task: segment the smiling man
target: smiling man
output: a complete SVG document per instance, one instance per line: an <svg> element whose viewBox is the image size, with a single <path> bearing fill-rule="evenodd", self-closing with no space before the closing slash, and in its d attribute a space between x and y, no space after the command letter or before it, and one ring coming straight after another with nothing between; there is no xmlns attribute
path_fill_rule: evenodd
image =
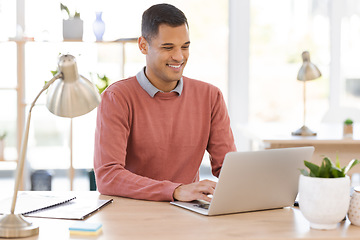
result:
<svg viewBox="0 0 360 240"><path fill-rule="evenodd" d="M215 182L208 180L199 181L199 168L205 151L209 152L213 175L218 176L226 153L236 150L227 109L222 95L219 89L210 84L183 76L183 71L188 60L190 43L188 22L183 12L170 4L159 4L151 7L144 12L142 19L142 35L138 41L139 50L146 56L146 65L136 76L115 82L104 91L101 103L98 109L95 143L94 166L98 190L103 194L158 201L190 201L199 199L210 201L209 195L213 193L216 186Z"/></svg>

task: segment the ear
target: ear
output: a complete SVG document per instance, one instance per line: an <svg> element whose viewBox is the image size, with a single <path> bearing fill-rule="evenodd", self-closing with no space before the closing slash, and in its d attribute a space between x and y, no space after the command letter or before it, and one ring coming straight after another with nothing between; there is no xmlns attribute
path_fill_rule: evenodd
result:
<svg viewBox="0 0 360 240"><path fill-rule="evenodd" d="M143 54L147 54L148 50L148 43L146 39L142 36L138 38L138 46L140 50Z"/></svg>

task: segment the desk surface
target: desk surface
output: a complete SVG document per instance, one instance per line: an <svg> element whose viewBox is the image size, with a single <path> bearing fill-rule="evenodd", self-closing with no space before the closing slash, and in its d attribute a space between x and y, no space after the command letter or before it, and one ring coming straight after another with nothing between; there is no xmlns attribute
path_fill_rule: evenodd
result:
<svg viewBox="0 0 360 240"><path fill-rule="evenodd" d="M70 220L62 220L38 218L27 218L31 221L40 225L40 235L27 238L21 238L28 240L38 239L42 240L57 239L94 239L101 240L124 239L167 239L204 239L208 240L231 239L341 239L339 238L351 239L360 238L360 228L350 224L348 220L344 221L334 230L323 231L310 229L308 221L303 216L299 209L295 207L290 207L281 209L208 217L200 215L184 209L171 205L167 202L157 202L145 201L100 195L96 192L75 192L80 197L92 196L96 198L105 199L113 198L115 201L84 221L91 222L101 222L103 225L103 232L99 235L95 237L83 236L70 236L68 228L74 221Z"/></svg>
<svg viewBox="0 0 360 240"><path fill-rule="evenodd" d="M354 124L354 133L352 138L343 138L343 124L321 124L314 127L309 127L318 134L315 136L294 136L290 133L298 129L292 125L290 125L275 123L268 123L266 124L258 124L240 125L239 128L240 132L246 137L252 140L265 142L276 143L312 144L360 144L360 124Z"/></svg>
<svg viewBox="0 0 360 240"><path fill-rule="evenodd" d="M353 138L343 138L343 125L330 123L318 125L310 128L318 134L315 136L292 136L291 132L297 129L293 125L289 125L276 123L268 123L266 124L252 124L239 126L239 130L244 136L250 140L252 150L276 148L298 147L305 146L315 146L315 151L311 161L317 164L321 164L323 157L326 156L334 161L338 156L342 167L343 166L347 165L351 159L360 159L360 123L354 124ZM358 166L350 170L349 175L359 172L360 167Z"/></svg>

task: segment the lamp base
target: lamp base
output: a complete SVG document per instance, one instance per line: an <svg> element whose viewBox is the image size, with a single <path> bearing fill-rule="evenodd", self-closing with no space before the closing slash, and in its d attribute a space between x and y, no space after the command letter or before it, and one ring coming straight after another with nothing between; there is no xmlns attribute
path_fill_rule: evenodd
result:
<svg viewBox="0 0 360 240"><path fill-rule="evenodd" d="M27 237L40 234L39 233L39 227L29 222L20 214L5 214L0 220L0 238L18 238Z"/></svg>
<svg viewBox="0 0 360 240"><path fill-rule="evenodd" d="M316 136L317 134L318 133L314 132L308 128L308 127L304 125L305 126L303 126L299 129L293 132L292 131L292 135L297 136Z"/></svg>

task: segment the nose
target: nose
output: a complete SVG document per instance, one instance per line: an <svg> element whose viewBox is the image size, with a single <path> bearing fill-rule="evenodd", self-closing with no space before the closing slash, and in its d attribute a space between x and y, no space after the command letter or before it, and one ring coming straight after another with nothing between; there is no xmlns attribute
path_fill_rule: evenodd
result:
<svg viewBox="0 0 360 240"><path fill-rule="evenodd" d="M178 62L182 62L184 58L184 56L181 48L179 49L174 50L174 51L172 55L172 59Z"/></svg>

